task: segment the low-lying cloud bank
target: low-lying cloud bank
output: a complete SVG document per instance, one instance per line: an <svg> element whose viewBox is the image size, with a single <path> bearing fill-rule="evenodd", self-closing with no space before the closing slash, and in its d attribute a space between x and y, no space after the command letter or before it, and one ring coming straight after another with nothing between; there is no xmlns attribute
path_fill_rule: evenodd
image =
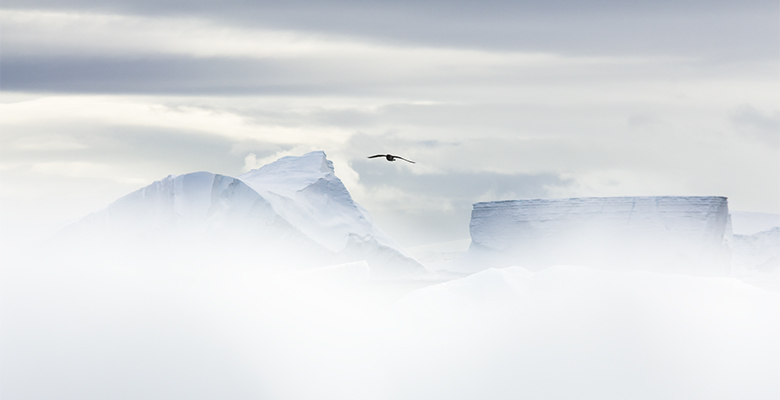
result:
<svg viewBox="0 0 780 400"><path fill-rule="evenodd" d="M533 273L521 268L491 269L463 278L415 290L421 284L368 282L358 265L300 275L263 270L263 257L239 263L229 257L206 260L182 254L176 258L124 257L94 265L56 257L4 263L2 287L3 340L2 384L4 397L23 398L94 399L119 396L211 398L222 397L388 399L473 398L477 397L562 399L576 397L611 399L640 398L776 398L780 328L780 295L728 278L704 278L642 272L618 272L559 266Z"/></svg>

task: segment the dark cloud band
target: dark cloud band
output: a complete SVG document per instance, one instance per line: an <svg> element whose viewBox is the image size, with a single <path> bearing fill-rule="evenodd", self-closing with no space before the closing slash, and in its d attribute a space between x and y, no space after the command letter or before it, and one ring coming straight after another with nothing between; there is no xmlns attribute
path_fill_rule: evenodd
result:
<svg viewBox="0 0 780 400"><path fill-rule="evenodd" d="M172 17L195 17L218 21L227 26L257 27L344 35L386 42L432 46L550 52L568 54L609 55L625 54L640 55L667 55L726 58L778 58L780 44L777 31L780 24L780 4L772 0L732 1L655 1L651 2L610 0L583 2L566 0L521 2L500 0L447 2L446 6L436 1L365 2L361 1L271 1L249 2L238 0L222 2L150 1L40 0L12 0L4 2L5 9L43 9Z"/></svg>
<svg viewBox="0 0 780 400"><path fill-rule="evenodd" d="M189 94L312 94L336 91L335 87L316 82L300 82L293 78L296 74L296 65L277 61L248 59L169 57L120 59L113 58L39 57L4 57L0 64L2 74L0 82L4 90L39 92L114 93Z"/></svg>

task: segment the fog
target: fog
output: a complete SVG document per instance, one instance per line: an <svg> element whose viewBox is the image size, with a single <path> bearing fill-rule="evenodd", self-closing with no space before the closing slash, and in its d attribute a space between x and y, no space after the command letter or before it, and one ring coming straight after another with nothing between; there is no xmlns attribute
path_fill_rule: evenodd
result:
<svg viewBox="0 0 780 400"><path fill-rule="evenodd" d="M469 227L471 239L406 249L397 244L350 195L323 151L313 151L300 156L288 156L235 177L205 172L169 176L133 192L42 239L2 241L0 280L0 393L5 399L210 398L327 399L502 399L641 398L776 399L780 393L780 231L776 214L729 213L726 196L603 197L493 201L474 204Z"/></svg>
<svg viewBox="0 0 780 400"><path fill-rule="evenodd" d="M149 246L81 240L80 244L55 242L5 253L2 274L2 397L8 399L207 398L336 399L526 398L547 399L589 398L610 399L640 398L776 399L780 393L780 294L728 277L701 277L626 269L622 271L560 265L531 272L525 267L491 268L466 277L433 273L413 279L375 278L365 261L316 268L286 261L284 255L237 245L195 242Z"/></svg>

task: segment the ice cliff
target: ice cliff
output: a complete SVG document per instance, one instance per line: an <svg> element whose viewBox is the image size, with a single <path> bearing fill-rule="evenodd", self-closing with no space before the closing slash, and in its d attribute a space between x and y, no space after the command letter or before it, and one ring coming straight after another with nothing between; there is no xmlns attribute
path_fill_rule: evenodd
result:
<svg viewBox="0 0 780 400"><path fill-rule="evenodd" d="M151 243L178 244L185 243L194 245L198 251L212 247L233 252L238 248L257 257L258 264L270 260L318 265L324 265L366 260L374 273L379 276L423 273L424 268L373 223L367 212L352 199L347 189L335 174L332 162L327 159L324 152L316 151L297 157L286 157L237 177L201 172L166 177L119 199L103 210L89 215L65 230L65 236L125 242L132 246Z"/></svg>
<svg viewBox="0 0 780 400"><path fill-rule="evenodd" d="M461 269L466 265L522 265L536 270L555 264L576 264L615 268L628 265L670 272L689 272L708 275L721 275L729 273L729 249L727 241L730 234L728 206L726 197L609 197L513 200L476 203L473 207L470 225L472 243Z"/></svg>

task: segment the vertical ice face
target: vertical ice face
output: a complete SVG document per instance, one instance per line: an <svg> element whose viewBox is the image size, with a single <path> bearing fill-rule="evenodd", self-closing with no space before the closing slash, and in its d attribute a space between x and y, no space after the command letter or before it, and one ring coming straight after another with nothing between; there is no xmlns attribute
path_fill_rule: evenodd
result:
<svg viewBox="0 0 780 400"><path fill-rule="evenodd" d="M579 263L614 266L624 263L662 269L690 267L704 273L725 274L728 263L728 246L724 243L728 227L728 206L726 197L617 197L519 200L475 203L470 224L473 251L503 257L503 262L540 267L558 263Z"/></svg>

